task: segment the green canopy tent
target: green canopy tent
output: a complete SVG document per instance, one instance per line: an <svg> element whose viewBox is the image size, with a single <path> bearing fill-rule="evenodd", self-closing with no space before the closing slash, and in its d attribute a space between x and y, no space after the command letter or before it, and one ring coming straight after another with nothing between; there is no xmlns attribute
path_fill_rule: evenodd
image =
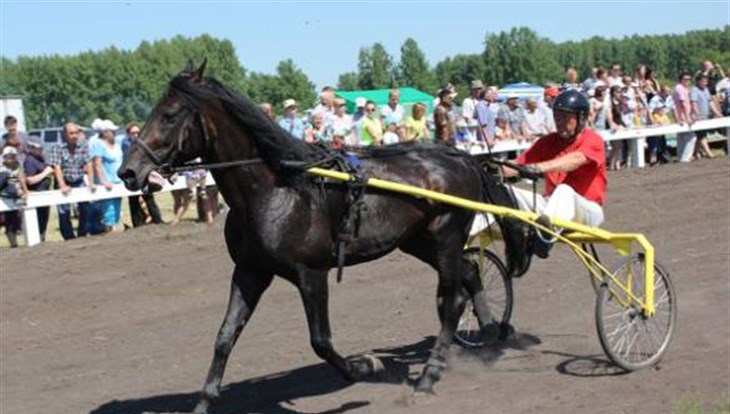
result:
<svg viewBox="0 0 730 414"><path fill-rule="evenodd" d="M391 89L379 89L375 90L370 90L348 91L339 90L334 93L339 97L346 101L347 112L353 114L356 110L355 100L361 97L374 102L379 107L387 104L389 93ZM408 87L398 88L400 92L400 104L404 107L404 111L405 116L410 115L412 106L419 102L424 103L427 107L427 114L433 110L433 106L434 96L428 94L414 88Z"/></svg>

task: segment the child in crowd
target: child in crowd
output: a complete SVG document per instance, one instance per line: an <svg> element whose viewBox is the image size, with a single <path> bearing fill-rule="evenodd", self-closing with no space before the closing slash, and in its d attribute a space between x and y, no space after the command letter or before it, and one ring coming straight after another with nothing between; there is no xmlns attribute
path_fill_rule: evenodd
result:
<svg viewBox="0 0 730 414"><path fill-rule="evenodd" d="M456 127L455 141L457 148L468 151L469 147L476 141L476 136L472 134L468 126L467 120L462 118L457 121L455 125Z"/></svg>
<svg viewBox="0 0 730 414"><path fill-rule="evenodd" d="M0 165L0 196L15 199L18 205L24 205L27 189L25 186L25 179L22 168L17 156L18 152L14 146L6 146L2 152L2 165ZM2 222L6 229L6 235L11 247L17 247L17 234L19 234L21 229L21 218L19 209L2 213Z"/></svg>
<svg viewBox="0 0 730 414"><path fill-rule="evenodd" d="M669 162L669 157L666 145L666 138L663 136L651 136L647 138L648 148L650 157L649 164L653 166L659 162L665 163ZM663 103L657 103L650 114L652 126L664 126L672 123L666 111L665 104Z"/></svg>
<svg viewBox="0 0 730 414"><path fill-rule="evenodd" d="M496 140L501 141L508 141L513 139L512 134L508 127L508 118L501 116L499 116L496 121L495 136Z"/></svg>
<svg viewBox="0 0 730 414"><path fill-rule="evenodd" d="M392 117L387 117L384 122L386 127L386 130L383 136L383 144L386 145L395 144L401 141L397 132L398 130L398 123L396 119Z"/></svg>

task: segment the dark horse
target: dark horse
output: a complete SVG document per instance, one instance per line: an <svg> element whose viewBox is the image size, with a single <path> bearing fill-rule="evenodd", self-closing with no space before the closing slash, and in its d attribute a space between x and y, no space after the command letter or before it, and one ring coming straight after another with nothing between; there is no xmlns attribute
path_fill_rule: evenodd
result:
<svg viewBox="0 0 730 414"><path fill-rule="evenodd" d="M214 356L195 412L205 412L217 397L229 353L274 275L281 276L297 287L304 305L314 352L330 364L347 380L353 381L373 375L378 361L368 357L343 358L332 346L328 313L328 271L338 263L334 252L343 218L346 214L348 193L345 184L323 180L291 166L294 161L312 162L322 157L321 149L297 140L270 120L252 103L213 79L203 76L204 63L197 70L191 64L171 81L163 97L154 109L119 173L129 190L159 189L164 171L200 156L207 164L260 158L261 162L216 169L211 172L230 209L225 226L227 248L235 265L227 311L215 343ZM492 323L482 286L474 267L463 262L462 253L474 212L421 199L367 188L361 201L359 234L345 245L345 266L377 259L398 248L424 261L438 272L437 300L441 329L433 350L415 386L416 391L430 392L441 371L468 292L475 304L484 329ZM397 145L393 148L375 149L361 159L362 174L477 200L512 206L509 195L483 171L478 162L466 154L442 145ZM502 226L507 248L508 266L513 273L519 273L527 259L522 230L506 222Z"/></svg>

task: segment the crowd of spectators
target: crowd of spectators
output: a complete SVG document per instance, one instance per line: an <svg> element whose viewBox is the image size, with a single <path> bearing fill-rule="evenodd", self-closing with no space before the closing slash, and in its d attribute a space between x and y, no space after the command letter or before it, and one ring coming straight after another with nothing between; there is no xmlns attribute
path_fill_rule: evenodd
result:
<svg viewBox="0 0 730 414"><path fill-rule="evenodd" d="M28 192L56 189L67 195L75 188L87 188L92 192L109 191L122 182L116 174L133 142L139 136L140 126L135 122L128 124L121 135L117 132L121 129L110 120L97 119L91 124L92 135L88 138L80 126L70 121L62 126L63 143L52 147L48 154L44 154L43 145L39 138L27 135L18 130L18 120L13 116L8 116L3 120L7 132L2 139L2 163L0 167L0 196L15 199L18 205L23 206ZM64 240L121 231L130 227L122 222L122 200L119 196L91 202L57 205L59 232ZM199 216L208 223L212 223L217 207L217 192L205 185L206 171L194 171L186 175L187 188L173 191L174 207L172 224L179 222L187 210L190 202L197 194L201 200ZM153 193L129 197L129 209L132 228L152 223L165 224ZM17 237L22 225L20 211L16 210L0 214L0 222L5 226L6 236L11 247L18 247ZM41 240L45 240L50 213L50 207L36 208L40 236ZM73 220L74 216L77 224L74 229Z"/></svg>
<svg viewBox="0 0 730 414"><path fill-rule="evenodd" d="M595 67L582 83L575 68L567 68L564 82L544 84L543 96L523 99L516 95L499 96L498 86L486 86L478 78L470 82L470 94L457 105L457 90L453 84L443 85L437 92L432 115L427 114L428 102L415 102L407 112L401 103L399 89L390 89L387 103L379 107L375 102L362 98L356 98L354 114L347 113L346 101L338 97L332 87L322 88L317 106L300 114L298 102L287 98L282 104L283 113L278 117L271 103L261 103L260 108L270 119L295 138L311 143L326 142L337 148L387 145L407 141L439 141L467 150L477 147L487 149L508 141L530 143L555 130L551 104L562 90L575 89L587 95L591 106L589 126L599 132L667 125L673 123L692 125L696 121L730 115L730 79L720 66L706 60L696 73L682 72L676 85L661 85L652 69L639 64L630 75L624 73L619 63L613 63L609 68ZM87 139L80 127L70 122L63 126L64 142L45 155L40 142L18 131L16 118L9 116L4 121L7 132L2 139L2 164L0 168L0 195L17 198L21 204L27 191L43 191L53 187L67 194L73 188L88 186L90 190L109 189L120 182L116 172L140 131L138 123L128 123L124 134L116 135L118 127L108 120L97 119L90 127L97 133ZM58 206L59 228L64 239L121 230L121 199L113 198L97 202ZM199 195L199 219L211 223L217 208L217 194L205 185L205 170L186 173L187 188L173 192L174 205L172 223L180 222L195 194ZM680 163L714 155L707 142L708 130L676 134L676 158ZM153 194L129 197L129 209L133 226L164 223ZM654 136L647 139L649 164L666 163L672 159L665 136ZM612 169L620 169L628 159L628 145L626 140L614 140L608 143L608 166ZM16 236L21 226L19 212L3 213L2 218L10 245L17 246ZM42 239L47 228L49 208L38 208L38 220ZM71 222L72 213L78 216L78 228L74 231Z"/></svg>

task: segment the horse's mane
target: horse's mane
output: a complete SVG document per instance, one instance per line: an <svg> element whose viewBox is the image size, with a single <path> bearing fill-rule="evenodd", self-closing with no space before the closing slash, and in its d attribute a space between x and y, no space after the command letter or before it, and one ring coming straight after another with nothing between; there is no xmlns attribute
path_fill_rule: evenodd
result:
<svg viewBox="0 0 730 414"><path fill-rule="evenodd" d="M189 73L183 72L171 81L171 85L196 100L217 99L222 103L227 112L237 120L253 141L259 156L275 170L282 171L282 161L301 161L310 162L319 159L322 155L320 150L300 140L296 139L274 122L267 117L259 107L243 96L214 79L207 76L202 84L191 82Z"/></svg>
<svg viewBox="0 0 730 414"><path fill-rule="evenodd" d="M211 77L206 77L203 83L191 82L192 73L183 72L170 81L173 87L182 92L192 101L218 99L223 105L227 112L237 120L253 141L258 154L270 167L279 173L287 173L287 169L282 165L282 161L301 161L307 163L319 161L332 154L324 146L312 145L297 139L267 117L259 107L243 96ZM406 142L380 147L364 147L350 149L360 158L380 159L404 155L415 152L424 153L435 152L452 156L469 156L468 154L453 147L439 143Z"/></svg>

